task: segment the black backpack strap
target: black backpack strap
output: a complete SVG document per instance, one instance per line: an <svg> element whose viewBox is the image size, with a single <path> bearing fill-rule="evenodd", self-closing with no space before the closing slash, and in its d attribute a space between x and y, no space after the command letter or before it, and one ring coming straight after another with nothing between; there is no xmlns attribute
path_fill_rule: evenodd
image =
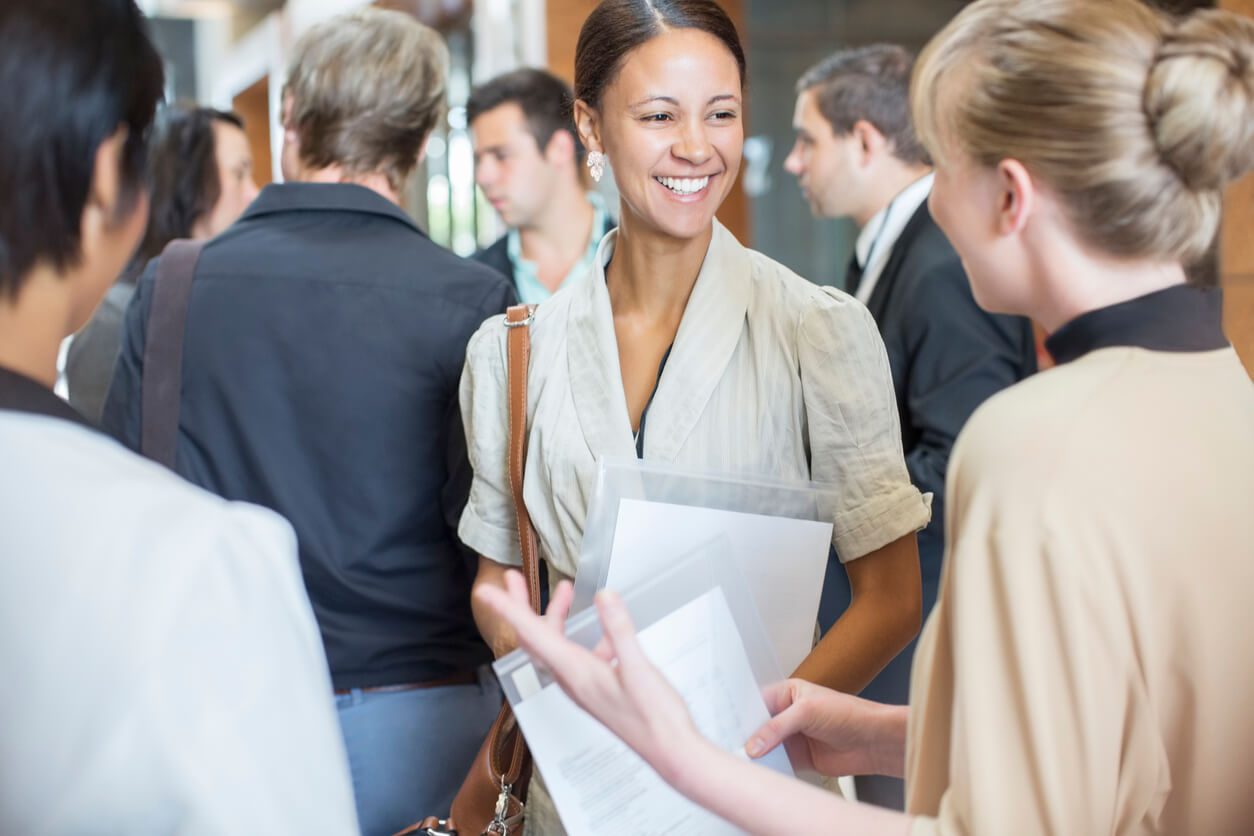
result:
<svg viewBox="0 0 1254 836"><path fill-rule="evenodd" d="M204 241L176 240L168 244L159 259L146 329L141 388L141 433L140 452L147 457L170 468L174 468L179 419L184 338L192 282Z"/></svg>

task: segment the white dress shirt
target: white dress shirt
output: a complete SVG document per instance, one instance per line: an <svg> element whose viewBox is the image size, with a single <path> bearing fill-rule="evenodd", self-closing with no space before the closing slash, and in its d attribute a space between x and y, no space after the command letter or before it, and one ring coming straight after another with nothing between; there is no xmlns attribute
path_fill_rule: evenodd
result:
<svg viewBox="0 0 1254 836"><path fill-rule="evenodd" d="M833 483L840 487L840 500L828 510L840 559L853 560L923 527L930 518L929 502L911 483L904 463L895 398L883 342L866 308L841 291L811 284L769 258L744 247L718 222L647 415L644 458L681 467ZM538 308L531 330L532 348L528 394L528 443L523 496L554 577L574 575L600 456L635 458L604 269L615 247L616 230L602 240L593 279L562 290ZM507 473L506 330L499 316L487 321L469 344L461 391L461 403L474 479L458 533L469 547L501 564L520 564L516 526Z"/></svg>
<svg viewBox="0 0 1254 836"><path fill-rule="evenodd" d="M270 511L213 497L92 430L62 419L0 410L0 724L0 834L357 834L352 788L321 642L301 580L292 529Z"/></svg>
<svg viewBox="0 0 1254 836"><path fill-rule="evenodd" d="M860 232L855 244L855 250L858 262L863 268L862 278L856 293L857 299L865 304L870 300L873 291L891 255L893 248L909 221L928 198L933 184L934 174L928 173L905 188L883 209L876 213Z"/></svg>

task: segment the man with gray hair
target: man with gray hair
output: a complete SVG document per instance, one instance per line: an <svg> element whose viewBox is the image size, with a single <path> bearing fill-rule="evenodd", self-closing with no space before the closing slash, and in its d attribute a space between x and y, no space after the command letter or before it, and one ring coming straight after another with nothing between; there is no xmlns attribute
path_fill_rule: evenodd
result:
<svg viewBox="0 0 1254 836"><path fill-rule="evenodd" d="M1035 346L1031 323L1021 318L990 315L976 305L960 259L929 213L928 202L933 177L929 157L915 136L910 114L909 87L914 57L896 45L875 45L836 52L800 78L794 120L796 142L784 165L797 179L816 217L850 217L860 229L845 278L845 289L869 307L885 342L892 373L908 469L917 488L933 493L932 522L918 537L925 618L936 600L944 547L944 497L946 468L953 442L969 416L985 399L1036 371ZM910 669L915 645L913 641L862 693L879 702L902 704L908 701ZM858 799L898 809L904 806L902 781L881 776L857 777ZM839 614L852 598L846 576L831 562L821 612L829 619Z"/></svg>
<svg viewBox="0 0 1254 836"><path fill-rule="evenodd" d="M398 11L365 10L315 26L296 45L284 94L283 184L267 186L236 224L204 246L195 265L182 333L181 395L173 412L173 467L189 480L224 497L270 507L290 520L298 535L301 569L326 651L364 834L390 834L434 811L446 811L502 701L469 608L474 559L458 544L456 528L470 480L457 396L466 343L485 318L503 311L515 298L509 283L494 271L455 256L433 243L400 208L402 190L444 108L447 50L437 33ZM141 406L144 365L167 349L155 337L173 318L154 292L157 271L169 252L147 269L128 312L123 347L105 409L104 426L131 447L144 448L149 432Z"/></svg>

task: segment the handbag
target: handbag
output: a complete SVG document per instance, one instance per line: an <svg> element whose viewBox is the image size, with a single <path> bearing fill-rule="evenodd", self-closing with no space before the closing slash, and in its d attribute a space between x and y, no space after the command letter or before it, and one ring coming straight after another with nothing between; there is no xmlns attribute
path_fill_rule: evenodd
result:
<svg viewBox="0 0 1254 836"><path fill-rule="evenodd" d="M523 831L525 797L532 770L530 755L509 703L505 701L453 802L448 818L429 817L397 834L403 836L515 836ZM523 568L528 584L530 605L538 614L541 608L538 541L523 499L523 479L526 448L527 384L530 349L530 326L534 318L534 305L519 305L508 308L504 325L507 329L508 425L508 472L519 534Z"/></svg>

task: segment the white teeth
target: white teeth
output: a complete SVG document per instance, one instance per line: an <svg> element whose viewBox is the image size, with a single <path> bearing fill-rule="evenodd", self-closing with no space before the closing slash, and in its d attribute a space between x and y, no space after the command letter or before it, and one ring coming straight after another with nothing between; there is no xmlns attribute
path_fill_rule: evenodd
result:
<svg viewBox="0 0 1254 836"><path fill-rule="evenodd" d="M708 176L700 178L680 178L660 177L654 178L659 182L676 193L685 195L697 193L707 186L710 178Z"/></svg>

